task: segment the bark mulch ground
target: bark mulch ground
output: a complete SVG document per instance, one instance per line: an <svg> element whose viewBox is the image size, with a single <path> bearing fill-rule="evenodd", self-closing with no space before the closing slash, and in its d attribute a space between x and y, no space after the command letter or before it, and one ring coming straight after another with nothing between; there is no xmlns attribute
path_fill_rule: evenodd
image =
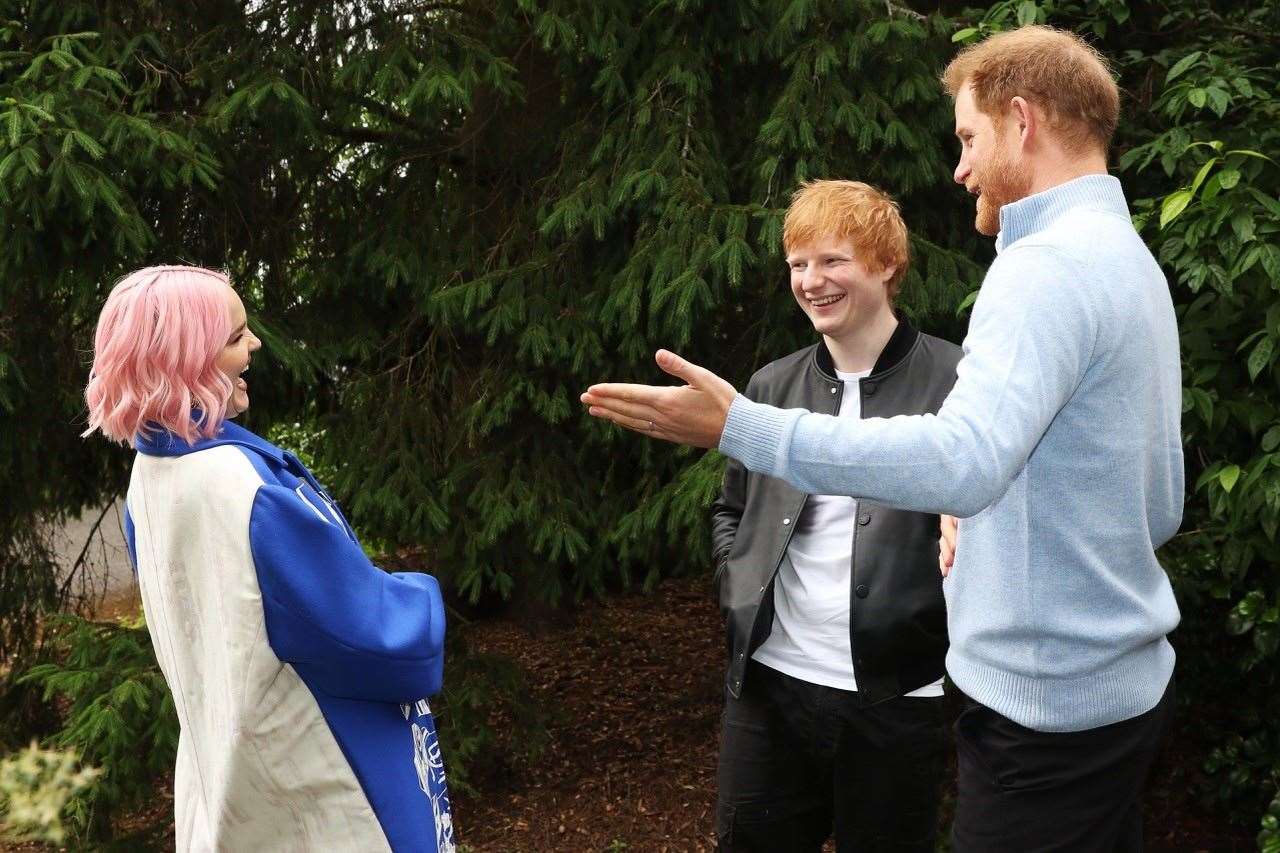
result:
<svg viewBox="0 0 1280 853"><path fill-rule="evenodd" d="M651 595L629 594L584 606L571 627L536 636L506 620L488 623L474 643L477 649L512 656L526 669L538 699L558 712L550 728L550 742L540 758L501 777L478 780L485 794L477 799L454 795L455 822L463 845L477 853L529 851L700 851L713 850L714 775L721 696L723 642L720 621L704 579L663 582Z"/></svg>
<svg viewBox="0 0 1280 853"><path fill-rule="evenodd" d="M474 641L478 649L512 656L527 669L537 700L560 712L550 728L550 742L540 759L479 781L484 795L474 798L454 796L456 826L465 849L479 853L541 853L545 851L702 851L714 850L715 765L721 705L724 645L720 618L705 578L664 580L651 594L630 593L582 607L568 627L534 635L511 620L486 622ZM1146 840L1149 851L1243 851L1256 849L1251 832L1227 825L1194 798L1201 758L1186 736L1194 721L1172 731L1147 793ZM954 780L948 778L943 811L948 811L954 796Z"/></svg>

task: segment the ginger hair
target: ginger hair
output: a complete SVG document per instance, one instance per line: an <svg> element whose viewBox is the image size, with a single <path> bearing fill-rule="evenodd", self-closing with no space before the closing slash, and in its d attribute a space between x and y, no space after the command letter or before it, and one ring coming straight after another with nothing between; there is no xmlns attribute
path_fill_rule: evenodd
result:
<svg viewBox="0 0 1280 853"><path fill-rule="evenodd" d="M794 194L784 220L783 237L784 250L789 253L795 248L831 238L850 240L857 260L874 274L893 266L896 270L886 283L890 301L896 297L909 266L910 255L907 229L896 202L886 193L866 183L848 180L817 180L804 183Z"/></svg>
<svg viewBox="0 0 1280 853"><path fill-rule="evenodd" d="M1020 96L1041 109L1063 148L1077 153L1096 145L1105 152L1117 127L1120 105L1119 91L1105 58L1078 35L1043 25L1029 25L994 35L961 51L945 69L941 81L953 99L965 85L970 85L976 106L1000 123L1013 97Z"/></svg>

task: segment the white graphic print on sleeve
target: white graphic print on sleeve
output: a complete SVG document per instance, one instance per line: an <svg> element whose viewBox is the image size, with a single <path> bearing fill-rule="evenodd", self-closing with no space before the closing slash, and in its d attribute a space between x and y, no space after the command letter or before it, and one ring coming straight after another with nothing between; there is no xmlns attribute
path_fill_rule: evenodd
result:
<svg viewBox="0 0 1280 853"><path fill-rule="evenodd" d="M427 700L423 699L413 703L402 704L401 708L406 720L412 719L411 725L414 748L414 761L420 787L430 802L436 833L436 853L456 853L450 805L442 755L434 722Z"/></svg>

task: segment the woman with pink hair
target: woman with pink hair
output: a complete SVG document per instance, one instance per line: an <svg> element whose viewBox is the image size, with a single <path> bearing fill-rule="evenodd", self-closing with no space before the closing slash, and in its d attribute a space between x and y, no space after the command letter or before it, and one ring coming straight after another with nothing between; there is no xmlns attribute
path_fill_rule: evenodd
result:
<svg viewBox="0 0 1280 853"><path fill-rule="evenodd" d="M382 572L369 561L336 503L295 456L230 421L249 407L248 368L261 343L248 326L244 306L224 274L196 267L162 266L135 271L115 285L100 315L88 388L89 429L137 449L126 504L126 536L157 658L171 691L181 726L174 785L177 846L181 850L454 851L453 831L443 764L427 698L440 690L443 667L444 610L437 581L427 574Z"/></svg>

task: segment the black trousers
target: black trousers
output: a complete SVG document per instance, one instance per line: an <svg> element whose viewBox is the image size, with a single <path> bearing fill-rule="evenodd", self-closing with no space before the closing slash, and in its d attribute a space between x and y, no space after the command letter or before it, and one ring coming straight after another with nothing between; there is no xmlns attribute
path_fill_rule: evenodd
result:
<svg viewBox="0 0 1280 853"><path fill-rule="evenodd" d="M748 668L741 699L726 694L719 759L716 830L721 853L817 851L833 833L838 851L933 851L944 763L945 742L943 698L899 698L861 709L856 693L804 682L754 662Z"/></svg>
<svg viewBox="0 0 1280 853"><path fill-rule="evenodd" d="M954 853L1129 853L1143 850L1141 797L1152 763L1171 718L1174 702L1173 680L1154 709L1133 719L1094 729L1065 733L1047 733L1030 730L967 697L962 697L964 708L955 725L958 763L958 792L952 840Z"/></svg>

